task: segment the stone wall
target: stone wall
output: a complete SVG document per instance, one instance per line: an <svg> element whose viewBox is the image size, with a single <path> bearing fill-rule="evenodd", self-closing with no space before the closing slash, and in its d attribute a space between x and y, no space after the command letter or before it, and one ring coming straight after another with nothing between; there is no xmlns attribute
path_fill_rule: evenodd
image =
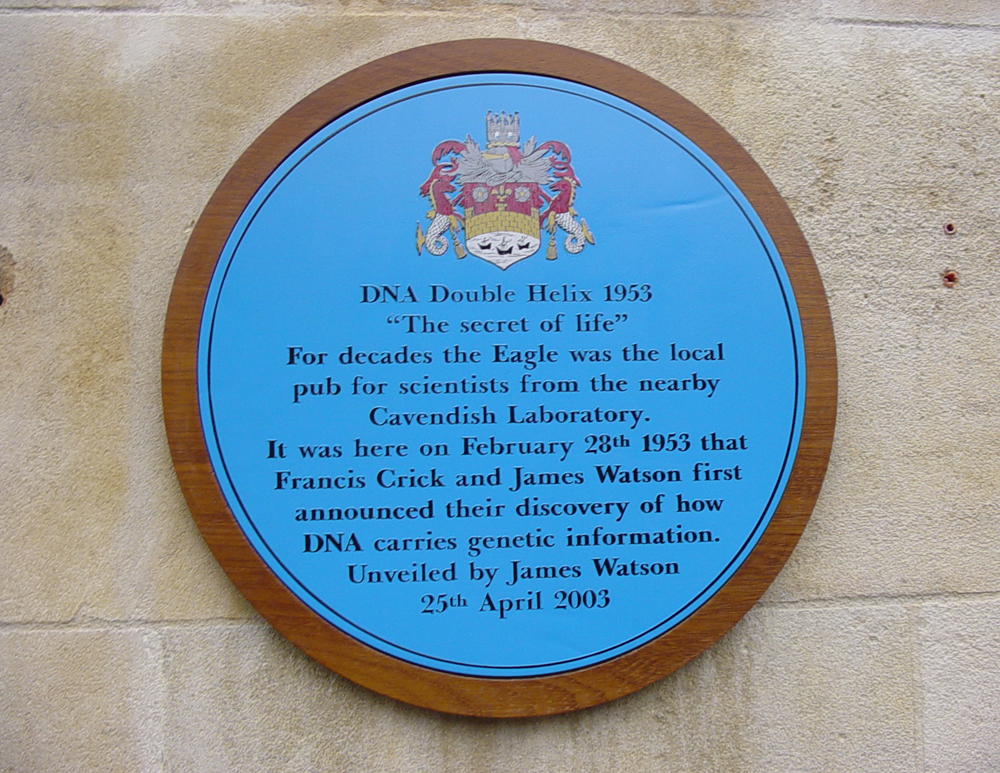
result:
<svg viewBox="0 0 1000 773"><path fill-rule="evenodd" d="M988 771L1000 768L1000 478L1000 354L997 237L1000 220L1000 6L990 2L910 0L693 0L446 2L440 1L0 0L0 670L0 771L147 771ZM797 550L761 603L718 644L670 677L621 701L570 715L529 721L472 721L412 708L358 688L305 657L272 630L240 597L202 543L174 477L163 428L159 391L160 342L171 282L192 225L227 169L258 134L301 97L343 72L385 54L430 42L471 37L528 38L571 45L617 60L668 84L713 116L748 149L788 201L812 247L826 286L837 336L841 388L837 435L823 494Z"/></svg>

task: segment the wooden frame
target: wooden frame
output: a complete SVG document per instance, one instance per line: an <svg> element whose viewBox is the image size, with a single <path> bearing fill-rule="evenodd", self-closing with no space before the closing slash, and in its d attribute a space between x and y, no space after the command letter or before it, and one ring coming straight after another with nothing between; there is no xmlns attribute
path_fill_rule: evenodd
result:
<svg viewBox="0 0 1000 773"><path fill-rule="evenodd" d="M833 333L824 291L810 251L785 202L760 168L725 130L683 97L646 75L598 56L557 45L515 40L468 40L421 47L380 59L335 79L299 102L267 129L240 158L216 190L194 230L178 270L167 315L162 364L163 399L167 431L175 467L189 505L206 542L239 590L269 622L306 653L356 683L411 704L459 714L498 717L520 717L559 713L603 703L639 689L679 668L724 635L756 602L780 570L800 536L816 501L828 462L836 414L836 366ZM779 250L796 296L806 349L807 388L801 441L785 494L759 543L732 579L692 616L657 639L618 658L587 668L547 677L491 679L451 675L402 662L370 648L320 619L275 577L247 541L223 498L207 454L199 413L196 378L197 342L207 288L226 239L248 201L268 176L301 142L338 116L377 95L416 82L448 75L477 72L513 72L552 76L608 91L657 115L691 139L728 173L757 211Z"/></svg>

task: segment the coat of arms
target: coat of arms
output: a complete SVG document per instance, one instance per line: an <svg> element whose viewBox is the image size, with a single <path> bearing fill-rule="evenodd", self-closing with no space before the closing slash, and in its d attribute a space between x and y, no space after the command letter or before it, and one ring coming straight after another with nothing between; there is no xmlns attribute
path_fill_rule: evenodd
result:
<svg viewBox="0 0 1000 773"><path fill-rule="evenodd" d="M416 244L418 254L425 247L430 254L437 256L447 252L450 236L457 258L466 258L466 251L503 269L534 254L541 245L543 229L548 235L547 260L557 259L556 233L558 228L567 233L562 246L570 254L580 253L588 242L594 245L594 239L584 219L578 219L573 205L580 182L572 169L570 148L558 141L548 141L538 145L533 136L520 145L519 113L486 114L487 145L484 151L468 134L464 143L453 140L442 141L432 152L433 169L419 192L430 200L429 223L426 233L417 223Z"/></svg>

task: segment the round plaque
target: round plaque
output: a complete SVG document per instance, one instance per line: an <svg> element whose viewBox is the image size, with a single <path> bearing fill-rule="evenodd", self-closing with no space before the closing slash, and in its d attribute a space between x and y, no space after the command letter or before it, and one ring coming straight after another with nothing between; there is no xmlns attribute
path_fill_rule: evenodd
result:
<svg viewBox="0 0 1000 773"><path fill-rule="evenodd" d="M780 570L811 512L828 460L835 413L835 359L828 312L815 265L787 207L759 168L722 128L674 92L633 70L589 54L548 44L491 40L438 44L381 59L329 83L279 118L238 161L206 207L184 254L168 312L163 371L166 421L177 472L202 534L237 587L277 629L312 656L359 684L418 705L475 716L529 716L584 708L632 692L675 669L713 643L745 613Z"/></svg>

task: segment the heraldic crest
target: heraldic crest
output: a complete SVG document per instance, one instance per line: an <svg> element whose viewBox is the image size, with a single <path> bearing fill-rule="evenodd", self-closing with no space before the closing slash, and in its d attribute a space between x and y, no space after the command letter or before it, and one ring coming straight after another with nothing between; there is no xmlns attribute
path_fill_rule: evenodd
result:
<svg viewBox="0 0 1000 773"><path fill-rule="evenodd" d="M426 234L417 223L416 246L418 253L425 247L430 254L438 256L447 252L450 236L457 258L464 258L468 252L503 269L534 254L540 248L543 229L549 236L546 258L557 259L556 231L566 231L563 247L570 254L579 254L587 243L594 244L594 239L584 219L577 219L573 205L580 182L572 169L570 148L559 141L547 141L537 146L534 135L521 146L518 113L486 114L487 145L484 151L468 134L464 143L452 139L439 143L432 153L433 169L419 192L430 201L429 224Z"/></svg>

